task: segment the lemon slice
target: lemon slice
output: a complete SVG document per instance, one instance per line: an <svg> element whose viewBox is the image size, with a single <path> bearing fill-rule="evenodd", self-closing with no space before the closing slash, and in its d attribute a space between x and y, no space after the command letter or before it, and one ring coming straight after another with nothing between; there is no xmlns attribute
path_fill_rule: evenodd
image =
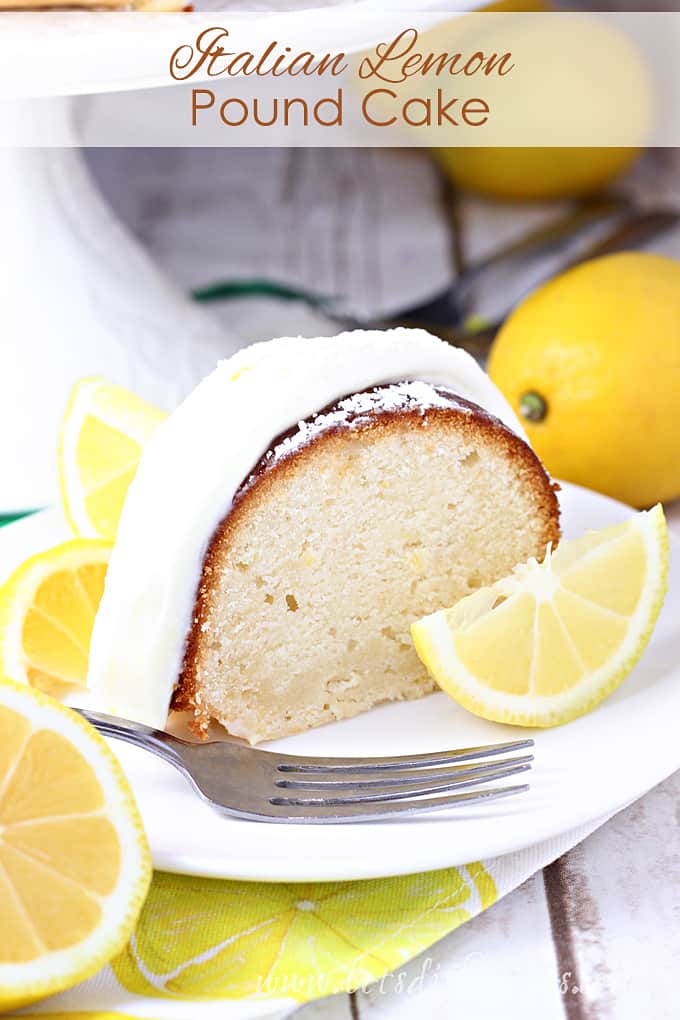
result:
<svg viewBox="0 0 680 1020"><path fill-rule="evenodd" d="M469 711L486 719L526 726L546 727L564 723L591 710L620 684L636 663L649 640L667 589L668 535L662 508L657 506L622 523L562 544L539 564L534 558L516 568L511 575L464 598L452 608L441 610L412 624L412 633L418 655L442 689Z"/></svg>
<svg viewBox="0 0 680 1020"><path fill-rule="evenodd" d="M62 425L59 446L59 476L64 511L75 535L113 541L128 488L134 476L144 444L167 415L123 388L99 378L88 378L78 383L72 393Z"/></svg>
<svg viewBox="0 0 680 1020"><path fill-rule="evenodd" d="M30 558L0 587L0 674L20 683L27 683L54 695L64 694L72 685L85 686L88 664L90 642L95 616L103 590L111 544L97 540L75 539Z"/></svg>
<svg viewBox="0 0 680 1020"><path fill-rule="evenodd" d="M134 799L117 761L103 739L80 716L36 691L0 680L0 1011L15 1009L88 978L124 947L131 933L148 889L151 873L148 848Z"/></svg>

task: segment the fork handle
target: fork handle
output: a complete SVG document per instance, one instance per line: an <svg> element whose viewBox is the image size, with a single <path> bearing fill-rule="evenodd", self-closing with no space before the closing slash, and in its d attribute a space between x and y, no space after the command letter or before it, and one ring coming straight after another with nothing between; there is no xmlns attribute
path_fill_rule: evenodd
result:
<svg viewBox="0 0 680 1020"><path fill-rule="evenodd" d="M167 761L177 767L181 765L181 758L177 748L184 742L168 733L131 720L123 719L103 713L95 712L88 709L76 708L75 710L104 736L121 740L148 751Z"/></svg>

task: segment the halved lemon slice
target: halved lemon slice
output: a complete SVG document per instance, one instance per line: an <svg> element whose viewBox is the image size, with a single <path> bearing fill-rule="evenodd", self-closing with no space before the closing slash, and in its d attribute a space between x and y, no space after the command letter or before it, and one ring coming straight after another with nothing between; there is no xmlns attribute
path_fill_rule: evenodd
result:
<svg viewBox="0 0 680 1020"><path fill-rule="evenodd" d="M0 679L0 1011L15 1009L90 977L124 947L132 931L148 889L151 873L148 847L134 799L118 763L103 739L80 716L37 692Z"/></svg>
<svg viewBox="0 0 680 1020"><path fill-rule="evenodd" d="M516 568L511 575L466 597L450 609L441 610L412 624L412 634L419 657L442 689L469 711L486 719L526 726L546 727L564 723L591 710L620 684L636 663L650 639L667 587L668 535L662 508L657 506L622 523L562 544L539 564L534 558Z"/></svg>
<svg viewBox="0 0 680 1020"><path fill-rule="evenodd" d="M0 674L20 683L27 683L54 695L64 694L72 685L84 686L86 682L90 642L95 616L103 591L111 544L97 540L75 539L34 556L22 564L0 588Z"/></svg>
<svg viewBox="0 0 680 1020"><path fill-rule="evenodd" d="M62 498L65 513L75 535L113 541L127 491L136 471L144 444L167 415L128 391L101 378L87 378L78 383L73 390L62 425L59 446L59 473Z"/></svg>

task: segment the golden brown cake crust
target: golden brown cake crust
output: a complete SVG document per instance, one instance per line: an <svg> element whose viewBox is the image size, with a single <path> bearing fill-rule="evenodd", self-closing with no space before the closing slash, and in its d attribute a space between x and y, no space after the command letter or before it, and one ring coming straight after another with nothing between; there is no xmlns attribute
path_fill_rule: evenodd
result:
<svg viewBox="0 0 680 1020"><path fill-rule="evenodd" d="M212 608L214 586L213 579L219 577L235 535L247 516L274 493L278 482L336 444L342 444L348 429L348 422L317 429L308 440L287 455L271 456L285 437L278 437L236 493L231 508L217 528L210 542L204 559L181 671L173 696L171 707L175 710L192 712L192 728L197 735L205 738L211 715L203 702L197 679L201 654L202 636ZM556 493L560 487L550 479L537 456L527 444L501 422L477 406L452 394L451 407L413 407L396 411L379 410L351 423L351 432L369 437L384 430L408 434L410 430L434 424L444 429L450 428L460 435L462 431L472 440L492 443L513 463L527 490L533 494L536 515L543 521L539 546L556 545L560 536L559 519L560 511Z"/></svg>

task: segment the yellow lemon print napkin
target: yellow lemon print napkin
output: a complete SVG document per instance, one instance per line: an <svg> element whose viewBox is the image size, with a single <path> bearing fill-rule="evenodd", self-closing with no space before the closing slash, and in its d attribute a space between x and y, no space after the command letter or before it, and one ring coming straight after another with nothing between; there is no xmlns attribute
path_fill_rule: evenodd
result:
<svg viewBox="0 0 680 1020"><path fill-rule="evenodd" d="M136 930L125 950L94 978L21 1014L60 1020L243 1020L287 1016L303 1003L334 994L362 988L399 969L443 937L466 923L598 828L605 818L533 847L484 862L408 876L345 882L313 883L258 883L200 878L157 872Z"/></svg>

